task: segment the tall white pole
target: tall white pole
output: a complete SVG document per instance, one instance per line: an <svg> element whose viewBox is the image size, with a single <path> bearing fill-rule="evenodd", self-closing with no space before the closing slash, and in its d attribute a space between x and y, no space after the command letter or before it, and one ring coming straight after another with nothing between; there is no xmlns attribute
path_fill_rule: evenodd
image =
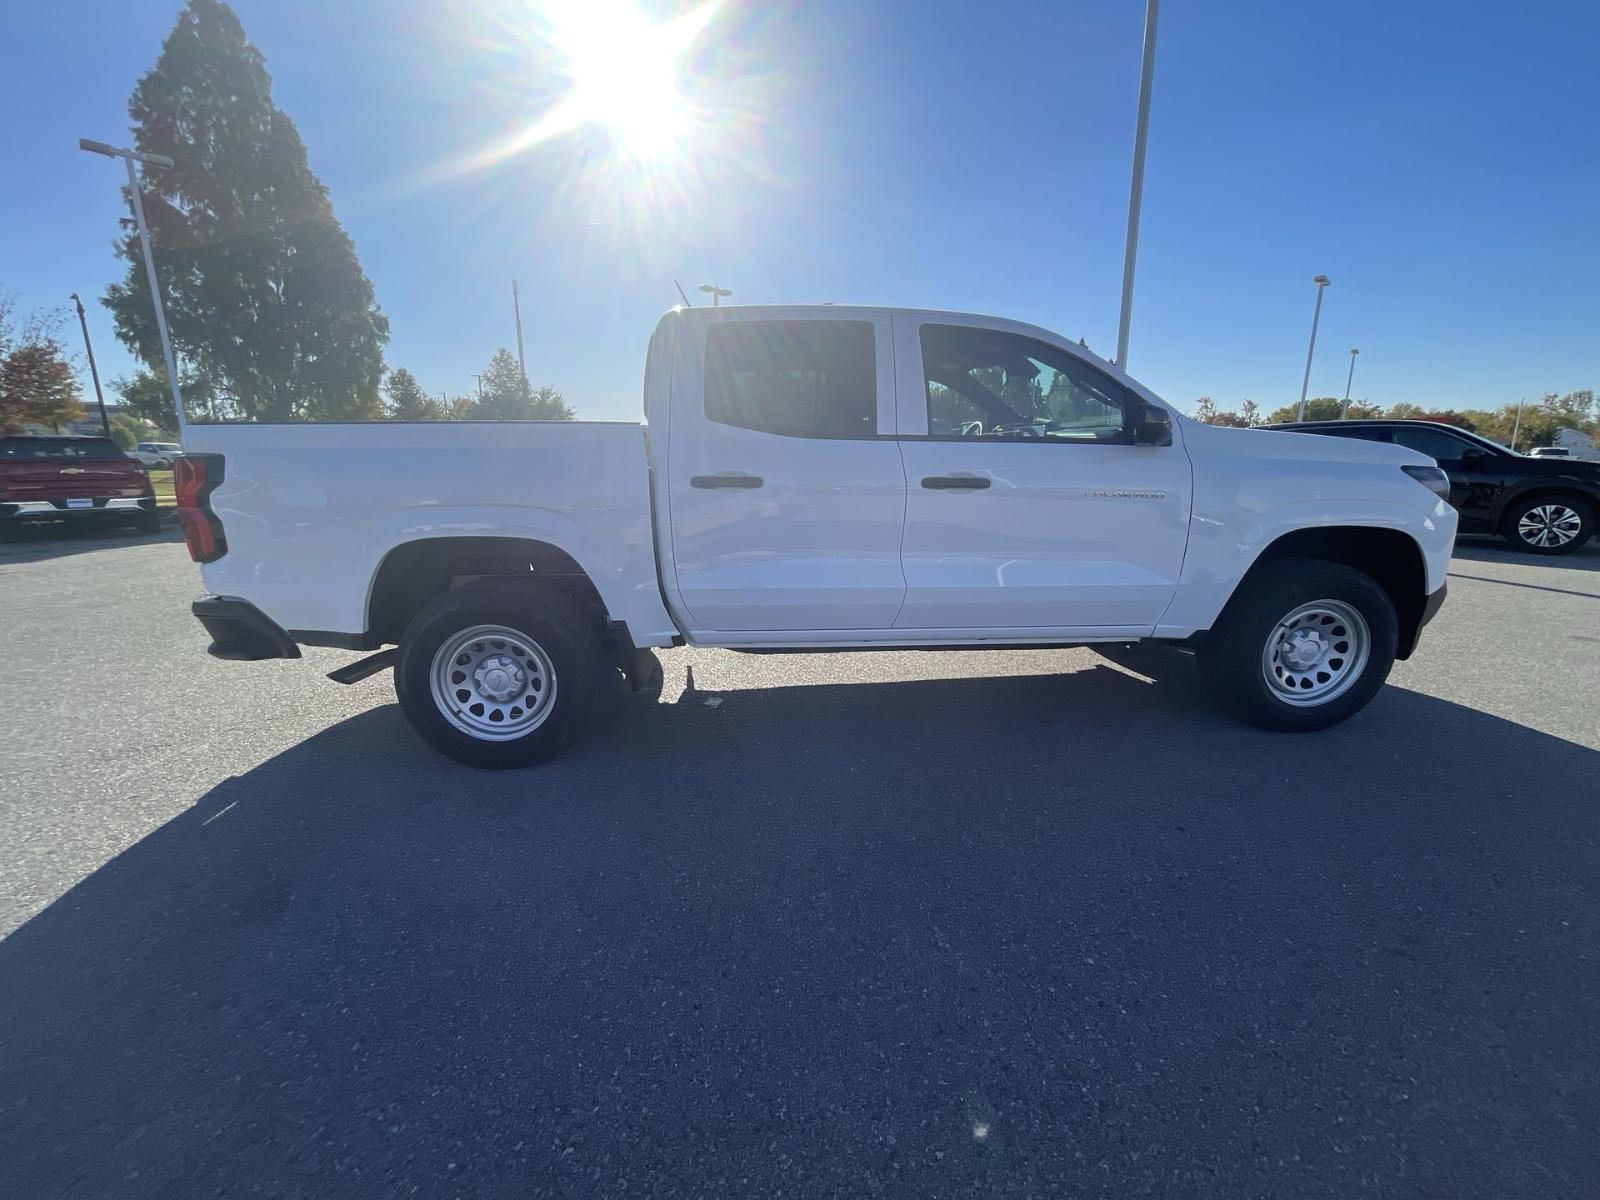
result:
<svg viewBox="0 0 1600 1200"><path fill-rule="evenodd" d="M180 443L186 431L186 419L179 385L177 369L164 312L148 229L145 218L137 176L132 155L124 155L132 204L138 230L170 388L175 408Z"/></svg>
<svg viewBox="0 0 1600 1200"><path fill-rule="evenodd" d="M1311 368L1324 289L1331 282L1326 276L1320 275L1315 277L1317 292L1301 396L1297 412L1297 420L1304 421L1306 417L1307 395Z"/></svg>
<svg viewBox="0 0 1600 1200"><path fill-rule="evenodd" d="M1515 451L1516 442L1520 431L1520 423L1525 403L1525 397L1520 399L1517 408L1510 445L1510 449Z"/></svg>
<svg viewBox="0 0 1600 1200"><path fill-rule="evenodd" d="M1347 419L1353 373L1356 357L1359 353L1359 349L1353 348L1350 351L1350 365L1347 377L1347 385L1341 410L1340 419Z"/></svg>
<svg viewBox="0 0 1600 1200"><path fill-rule="evenodd" d="M523 344L523 334L520 313L520 303L517 280L513 278L512 285L519 367L522 375L522 380L525 388L530 388L526 371Z"/></svg>
<svg viewBox="0 0 1600 1200"><path fill-rule="evenodd" d="M1139 94L1135 136L1116 357L1116 364L1126 372L1137 245L1141 211L1148 124L1156 43L1159 0L1147 0Z"/></svg>

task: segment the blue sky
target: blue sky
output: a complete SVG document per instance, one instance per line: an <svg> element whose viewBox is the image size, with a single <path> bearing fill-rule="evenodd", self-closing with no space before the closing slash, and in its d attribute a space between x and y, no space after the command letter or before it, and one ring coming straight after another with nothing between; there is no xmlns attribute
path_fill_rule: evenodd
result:
<svg viewBox="0 0 1600 1200"><path fill-rule="evenodd" d="M410 367L430 391L465 392L496 346L513 344L509 278L521 279L530 376L564 390L584 418L636 416L644 345L654 320L684 287L715 279L744 302L863 302L990 311L1050 327L1113 351L1143 6L1138 0L1086 3L726 0L684 63L681 85L703 124L677 160L642 169L621 159L603 130L581 129L486 170L450 175L437 168L538 118L564 86L535 40L536 4L481 0L237 0L235 7L273 74L275 99L296 121L392 324L388 363ZM1356 396L1473 408L1600 384L1600 76L1592 67L1600 10L1580 3L1168 3L1163 6L1130 361L1134 375L1183 406L1205 393L1229 407L1248 396L1269 407L1297 398L1317 272L1330 274L1311 393L1341 394L1350 346L1360 346ZM98 296L121 271L109 248L121 210L118 165L77 151L77 137L125 141L128 92L154 61L179 5L164 1L87 0L76 5L8 4L0 53L0 120L8 164L0 198L0 283L27 309ZM91 331L107 377L130 369L105 310L91 304Z"/></svg>

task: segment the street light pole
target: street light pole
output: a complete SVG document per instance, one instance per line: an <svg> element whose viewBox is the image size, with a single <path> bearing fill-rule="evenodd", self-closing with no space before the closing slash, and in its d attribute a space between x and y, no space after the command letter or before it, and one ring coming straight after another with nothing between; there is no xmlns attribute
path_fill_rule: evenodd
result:
<svg viewBox="0 0 1600 1200"><path fill-rule="evenodd" d="M1347 418L1350 397L1351 385L1356 358L1359 353L1358 348L1351 348L1350 353L1350 365L1347 377L1347 385L1341 410L1340 419L1343 420Z"/></svg>
<svg viewBox="0 0 1600 1200"><path fill-rule="evenodd" d="M1148 123L1153 79L1159 0L1147 0L1128 218L1117 344L1116 365L1126 371L1136 253L1141 210Z"/></svg>
<svg viewBox="0 0 1600 1200"><path fill-rule="evenodd" d="M517 279L513 278L512 287L515 317L519 367L525 389L530 387L526 371L524 354L522 324L520 316L520 304Z"/></svg>
<svg viewBox="0 0 1600 1200"><path fill-rule="evenodd" d="M1332 282L1328 276L1319 274L1313 278L1317 288L1317 293L1301 395L1296 419L1303 422L1306 418L1307 394L1310 374L1324 289Z"/></svg>
<svg viewBox="0 0 1600 1200"><path fill-rule="evenodd" d="M713 284L700 284L698 290L712 295L713 299L713 306L718 307L720 303L720 298L733 295L732 291Z"/></svg>
<svg viewBox="0 0 1600 1200"><path fill-rule="evenodd" d="M1520 431L1520 424L1525 403L1525 397L1519 399L1514 423L1514 427L1509 448L1513 451L1515 451L1516 442Z"/></svg>
<svg viewBox="0 0 1600 1200"><path fill-rule="evenodd" d="M176 363L163 308L150 238L143 208L141 194L134 165L136 161L152 166L169 168L175 165L173 160L165 156L138 152L128 148L119 148L87 139L79 139L80 149L112 158L122 158L126 165L130 197L139 235L171 393L174 405L180 443L186 430L186 418L180 391Z"/></svg>
<svg viewBox="0 0 1600 1200"><path fill-rule="evenodd" d="M112 436L96 363L87 327L84 307L78 294L74 292L71 297L75 304L81 327L86 351L103 426L103 433L108 439Z"/></svg>

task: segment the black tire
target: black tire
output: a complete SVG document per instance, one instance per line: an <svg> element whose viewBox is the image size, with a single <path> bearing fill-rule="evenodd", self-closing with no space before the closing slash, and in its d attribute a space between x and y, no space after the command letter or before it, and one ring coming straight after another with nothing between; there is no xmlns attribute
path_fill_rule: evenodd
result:
<svg viewBox="0 0 1600 1200"><path fill-rule="evenodd" d="M1371 577L1349 567L1321 560L1287 558L1260 565L1248 575L1197 652L1202 677L1220 704L1248 724L1273 731L1302 732L1324 729L1343 721L1363 708L1382 686L1393 664L1398 643L1398 620L1391 598ZM1311 700L1292 702L1283 699L1268 678L1268 639L1279 639L1280 623L1303 605L1328 600L1355 610L1366 624L1368 648L1364 666L1355 652L1342 690L1321 702ZM1344 635L1342 625L1329 624L1329 654L1352 643L1331 640ZM1328 658L1334 680L1348 661ZM1276 657L1271 666L1281 681L1286 678ZM1325 686L1313 678L1311 688Z"/></svg>
<svg viewBox="0 0 1600 1200"><path fill-rule="evenodd" d="M1585 544L1594 533L1596 520L1593 506L1583 498L1569 493L1543 493L1515 500L1507 509L1503 517L1500 530L1501 536L1514 547L1524 552L1541 555L1559 555L1571 553ZM1543 534L1552 545L1541 545L1523 534L1523 519L1539 509L1563 509L1576 516L1579 526L1575 535L1563 543L1556 540L1558 532ZM1537 540L1549 522L1536 520L1530 524L1529 534ZM1571 523L1562 520L1555 528L1564 529Z"/></svg>
<svg viewBox="0 0 1600 1200"><path fill-rule="evenodd" d="M394 674L398 703L414 730L437 751L465 765L488 769L522 768L548 760L573 743L593 716L604 672L596 624L571 599L547 587L518 580L491 579L468 584L434 600L416 615L401 638ZM436 654L455 636L478 625L504 627L531 641L546 657L553 672L553 696L542 722L525 734L506 740L487 740L462 730L442 708L432 689L431 674Z"/></svg>

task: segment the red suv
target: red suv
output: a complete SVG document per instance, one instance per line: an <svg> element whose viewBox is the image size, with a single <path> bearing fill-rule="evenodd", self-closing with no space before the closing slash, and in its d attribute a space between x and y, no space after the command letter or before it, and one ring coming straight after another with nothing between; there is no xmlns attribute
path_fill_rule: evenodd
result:
<svg viewBox="0 0 1600 1200"><path fill-rule="evenodd" d="M76 521L129 522L150 533L160 528L152 484L145 467L125 455L110 438L55 436L0 436L0 529L23 521L62 519Z"/></svg>

